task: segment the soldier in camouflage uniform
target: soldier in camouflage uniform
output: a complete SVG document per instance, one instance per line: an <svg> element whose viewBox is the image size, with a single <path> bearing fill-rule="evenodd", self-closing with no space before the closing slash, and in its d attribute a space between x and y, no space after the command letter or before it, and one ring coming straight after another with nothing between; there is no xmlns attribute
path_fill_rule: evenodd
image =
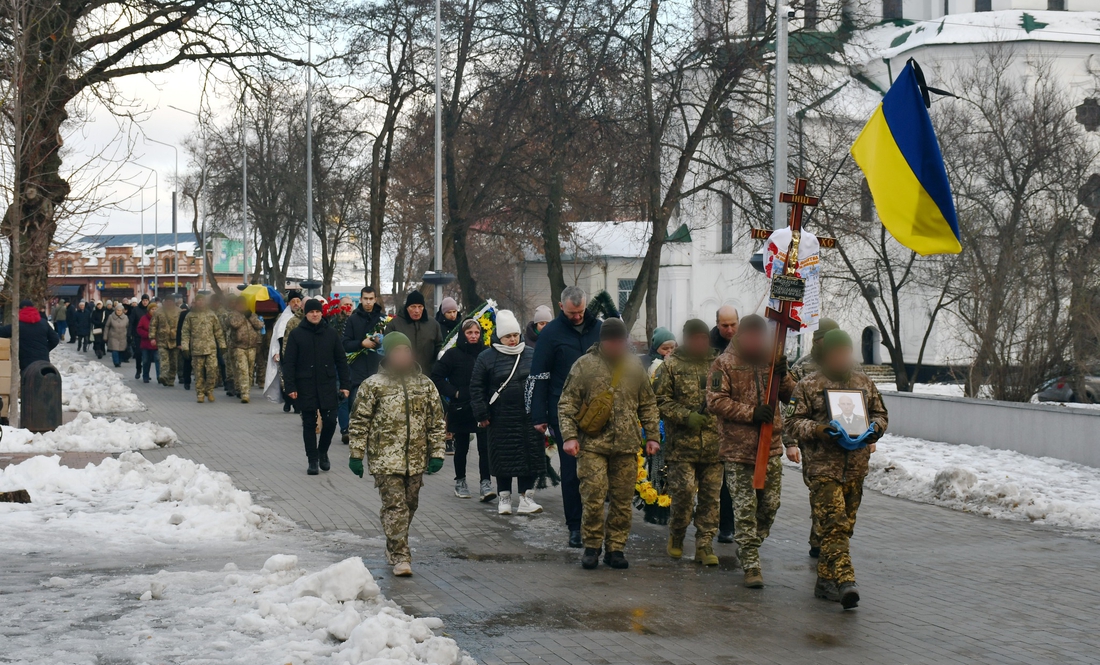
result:
<svg viewBox="0 0 1100 665"><path fill-rule="evenodd" d="M820 354L820 344L822 339L827 332L839 328L838 324L832 318L822 317L819 322L818 328L813 334L810 352L797 360L790 368L790 376L796 384L803 378L818 371L818 365ZM784 445L787 449L794 445L799 448L802 461L803 480L808 489L810 484L807 468L807 459L808 449L799 444L784 430L783 437ZM811 513L811 530L808 542L810 546L809 557L818 558L820 551L820 529ZM789 419L795 409L792 401L784 406L784 418Z"/></svg>
<svg viewBox="0 0 1100 665"><path fill-rule="evenodd" d="M217 353L225 348L225 336L218 318L214 312L210 310L205 296L196 297L194 306L185 317L180 336L180 347L183 354L190 357L193 371L197 400L201 404L205 399L214 402L213 391L216 385L218 369L217 360Z"/></svg>
<svg viewBox="0 0 1100 665"><path fill-rule="evenodd" d="M263 327L263 321L247 307L247 303L243 297L239 297L233 301L233 307L225 319L228 353L230 365L234 372L233 385L242 403L250 403L250 390L255 369L256 352L261 342L260 331Z"/></svg>
<svg viewBox="0 0 1100 665"><path fill-rule="evenodd" d="M167 298L163 307L159 308L152 318L150 329L150 337L156 341L160 363L162 370L158 379L161 384L170 387L174 386L176 376L178 372L179 353L177 338L177 331L180 311L174 298Z"/></svg>
<svg viewBox="0 0 1100 665"><path fill-rule="evenodd" d="M803 461L809 478L811 511L821 531L821 546L815 596L840 601L845 609L855 608L860 598L848 547L862 496L864 478L868 471L869 458L879 437L887 430L888 415L877 387L869 377L854 369L851 338L842 330L832 330L821 339L820 370L799 381L794 394L795 411L787 426L789 435L811 455ZM864 394L870 431L863 446L853 450L839 444L840 433L832 424L826 390L859 390ZM791 446L786 452L792 460L798 461L799 449Z"/></svg>
<svg viewBox="0 0 1100 665"><path fill-rule="evenodd" d="M719 561L711 546L719 525L719 504L725 469L719 458L717 419L706 410L706 390L710 367L716 355L710 344L708 325L697 318L686 322L683 328L683 344L670 354L657 370L654 387L657 402L665 428L664 457L666 461L671 507L668 552L671 557L678 559L683 555L683 543L694 509L696 561L707 565L718 565Z"/></svg>
<svg viewBox="0 0 1100 665"><path fill-rule="evenodd" d="M387 558L396 576L411 576L411 555L408 544L408 529L416 511L424 473L437 473L444 464L446 424L441 399L433 382L422 374L416 363L408 337L399 332L390 332L383 338L384 359L380 371L360 383L349 425L350 445L349 468L358 476L363 477L365 454L382 502L380 517L386 539Z"/></svg>
<svg viewBox="0 0 1100 665"><path fill-rule="evenodd" d="M746 586L750 588L764 587L758 550L768 536L780 503L782 475L782 413L767 403L767 374L774 350L767 337L767 323L759 315L748 315L741 320L737 332L727 348L714 362L707 392L707 409L719 419L720 457L726 464L726 482L732 498L735 516L735 539ZM752 487L761 425L770 421L774 426L764 489L759 491ZM795 384L787 374L785 357L776 364L776 379L780 381L779 394L780 404L789 401Z"/></svg>
<svg viewBox="0 0 1100 665"><path fill-rule="evenodd" d="M559 402L559 418L564 453L576 456L582 503L582 537L584 542L583 567L590 570L598 565L601 548L606 545L605 563L613 568L623 569L629 566L623 552L631 527L631 506L637 475L637 454L644 444L647 454L659 452L659 411L647 373L638 358L630 352L628 331L621 319L608 318L602 324L598 343L574 363L566 379ZM611 416L599 434L589 435L580 430L578 421L581 408L602 393L610 389L615 396ZM604 509L605 499L608 505L605 519Z"/></svg>

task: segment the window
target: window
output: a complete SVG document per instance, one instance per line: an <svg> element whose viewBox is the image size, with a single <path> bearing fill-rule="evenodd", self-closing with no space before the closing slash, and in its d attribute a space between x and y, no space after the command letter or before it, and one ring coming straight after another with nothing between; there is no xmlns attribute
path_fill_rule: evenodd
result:
<svg viewBox="0 0 1100 665"><path fill-rule="evenodd" d="M59 274L65 274L70 275L74 274L74 261L71 259L64 259L59 262Z"/></svg>
<svg viewBox="0 0 1100 665"><path fill-rule="evenodd" d="M733 249L733 202L731 197L722 193L721 198L720 250L719 248L720 253L732 253Z"/></svg>
<svg viewBox="0 0 1100 665"><path fill-rule="evenodd" d="M767 25L767 5L765 0L748 0L748 31L751 33L757 33L763 31Z"/></svg>
<svg viewBox="0 0 1100 665"><path fill-rule="evenodd" d="M902 0L883 0L882 5L882 10L883 20L903 19ZM984 0L988 3L990 0ZM982 0L976 0L980 2Z"/></svg>
<svg viewBox="0 0 1100 665"><path fill-rule="evenodd" d="M110 270L111 274L123 274L125 271L125 263L124 259L120 258L112 258L111 261L111 266Z"/></svg>
<svg viewBox="0 0 1100 665"><path fill-rule="evenodd" d="M175 259L171 257L166 257L163 261L164 266L163 271L165 273L171 273L175 272Z"/></svg>
<svg viewBox="0 0 1100 665"><path fill-rule="evenodd" d="M975 12L987 12L992 11L991 4L991 0L975 0Z"/></svg>
<svg viewBox="0 0 1100 665"><path fill-rule="evenodd" d="M625 308L631 292L633 290L636 279L618 279L618 309L622 312Z"/></svg>
<svg viewBox="0 0 1100 665"><path fill-rule="evenodd" d="M1065 0L1047 0L1047 9L1051 11L1065 11Z"/></svg>
<svg viewBox="0 0 1100 665"><path fill-rule="evenodd" d="M866 178L861 180L860 203L860 220L864 223L871 223L873 220L873 200Z"/></svg>

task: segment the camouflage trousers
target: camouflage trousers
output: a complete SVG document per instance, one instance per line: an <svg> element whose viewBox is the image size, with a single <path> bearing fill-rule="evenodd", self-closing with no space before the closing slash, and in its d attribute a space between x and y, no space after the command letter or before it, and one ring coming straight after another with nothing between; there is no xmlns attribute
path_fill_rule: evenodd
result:
<svg viewBox="0 0 1100 665"><path fill-rule="evenodd" d="M390 565L411 561L411 554L408 542L408 533L411 522L418 507L419 493L423 484L423 475L392 475L386 474L374 476L375 485L378 490L382 505L380 513L380 519L386 539L386 555Z"/></svg>
<svg viewBox="0 0 1100 665"><path fill-rule="evenodd" d="M861 502L863 490L863 478L841 482L822 476L810 477L810 503L813 516L821 531L821 549L818 561L818 576L841 583L856 581L849 550L849 542L854 530L857 512Z"/></svg>
<svg viewBox="0 0 1100 665"><path fill-rule="evenodd" d="M174 386L175 379L178 372L178 366L180 351L175 348L168 348L158 345L158 351L161 368L160 378L159 379L161 383L169 387Z"/></svg>
<svg viewBox="0 0 1100 665"><path fill-rule="evenodd" d="M671 499L669 530L671 536L683 539L694 515L696 548L711 544L719 528L721 487L724 481L725 467L721 462L709 463L683 462L667 462L668 491Z"/></svg>
<svg viewBox="0 0 1100 665"><path fill-rule="evenodd" d="M811 548L820 548L821 544L821 530L815 513L811 512L811 529L808 542ZM808 471L808 456L813 453L805 446L799 446L801 457L802 474L805 485L809 488L811 487L811 480Z"/></svg>
<svg viewBox="0 0 1100 665"><path fill-rule="evenodd" d="M192 355L191 358L196 395L207 395L213 392L216 385L218 374L217 355L211 354Z"/></svg>
<svg viewBox="0 0 1100 665"><path fill-rule="evenodd" d="M732 499L735 523L734 539L738 546L738 557L743 570L760 569L759 547L768 536L780 505L782 476L782 462L779 456L769 458L764 490L753 489L754 464L726 463L726 483Z"/></svg>
<svg viewBox="0 0 1100 665"><path fill-rule="evenodd" d="M636 455L632 453L607 455L597 453L581 451L577 458L577 474L579 478L582 509L581 531L585 548L599 549L605 542L607 551L623 551L630 532L632 517L632 501L638 472ZM607 506L605 515L605 501Z"/></svg>
<svg viewBox="0 0 1100 665"><path fill-rule="evenodd" d="M234 387L238 394L242 396L248 396L252 383L252 379L255 369L256 348L234 348L230 355L232 360L231 365L234 372Z"/></svg>

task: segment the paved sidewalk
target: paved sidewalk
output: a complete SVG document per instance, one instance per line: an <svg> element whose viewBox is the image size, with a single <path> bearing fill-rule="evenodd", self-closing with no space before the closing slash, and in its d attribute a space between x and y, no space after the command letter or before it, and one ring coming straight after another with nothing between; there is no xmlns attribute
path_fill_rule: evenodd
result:
<svg viewBox="0 0 1100 665"><path fill-rule="evenodd" d="M717 546L723 565L707 571L689 561L672 562L663 554L667 530L636 520L627 553L632 565L629 571L581 571L575 550L562 548L561 503L557 489L540 492L546 514L529 518L496 516L494 507L451 495L452 462L426 483L412 532L415 577L392 579L380 547L377 495L370 480L359 480L347 470L340 442L334 444L332 472L306 477L299 418L255 395L250 406L221 396L215 404L196 405L193 392L137 383L124 365L121 371L150 410L132 418L148 418L177 430L181 444L145 454L156 461L169 454L185 456L232 475L238 487L251 491L259 502L313 530L349 530L371 538L362 554L387 595L410 612L443 617L447 632L482 663L622 664L855 663L1095 663L1100 642L1100 546L1087 539L1023 523L1000 521L867 493L853 543L853 553L864 599L858 611L843 614L838 605L813 599L814 564L807 556L808 504L799 473L787 472L780 518L762 552L767 589L741 589L732 545ZM476 459L470 458L471 479L476 476Z"/></svg>

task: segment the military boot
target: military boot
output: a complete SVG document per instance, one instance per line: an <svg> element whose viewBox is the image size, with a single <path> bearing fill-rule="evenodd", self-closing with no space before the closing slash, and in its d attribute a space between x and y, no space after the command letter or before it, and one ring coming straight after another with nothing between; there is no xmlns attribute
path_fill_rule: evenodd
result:
<svg viewBox="0 0 1100 665"><path fill-rule="evenodd" d="M204 403L204 394L198 392L197 397L197 403Z"/></svg>
<svg viewBox="0 0 1100 665"><path fill-rule="evenodd" d="M714 553L711 545L707 544L701 546L697 546L695 557L695 562L700 563L706 566L715 566L719 565L719 559Z"/></svg>
<svg viewBox="0 0 1100 665"><path fill-rule="evenodd" d="M208 401L212 403L215 402L215 398L213 392L211 391L206 394L206 397Z"/></svg>
<svg viewBox="0 0 1100 665"><path fill-rule="evenodd" d="M600 548L585 548L581 560L582 568L591 570L596 568L599 562Z"/></svg>
<svg viewBox="0 0 1100 665"><path fill-rule="evenodd" d="M604 563L614 569L627 569L629 564L622 551L608 551L604 557Z"/></svg>
<svg viewBox="0 0 1100 665"><path fill-rule="evenodd" d="M851 582L845 582L840 584L838 590L840 603L845 610L853 609L857 607L860 599L860 596L857 584L853 581Z"/></svg>
<svg viewBox="0 0 1100 665"><path fill-rule="evenodd" d="M747 588L751 588L756 589L764 587L764 582L760 568L751 568L744 571L744 586Z"/></svg>
<svg viewBox="0 0 1100 665"><path fill-rule="evenodd" d="M840 598L839 592L835 581L823 578L819 576L817 579L814 590L814 597L834 602L838 602Z"/></svg>
<svg viewBox="0 0 1100 665"><path fill-rule="evenodd" d="M668 540L667 551L670 557L674 559L680 559L683 554L683 544L684 536L676 536L670 535Z"/></svg>

